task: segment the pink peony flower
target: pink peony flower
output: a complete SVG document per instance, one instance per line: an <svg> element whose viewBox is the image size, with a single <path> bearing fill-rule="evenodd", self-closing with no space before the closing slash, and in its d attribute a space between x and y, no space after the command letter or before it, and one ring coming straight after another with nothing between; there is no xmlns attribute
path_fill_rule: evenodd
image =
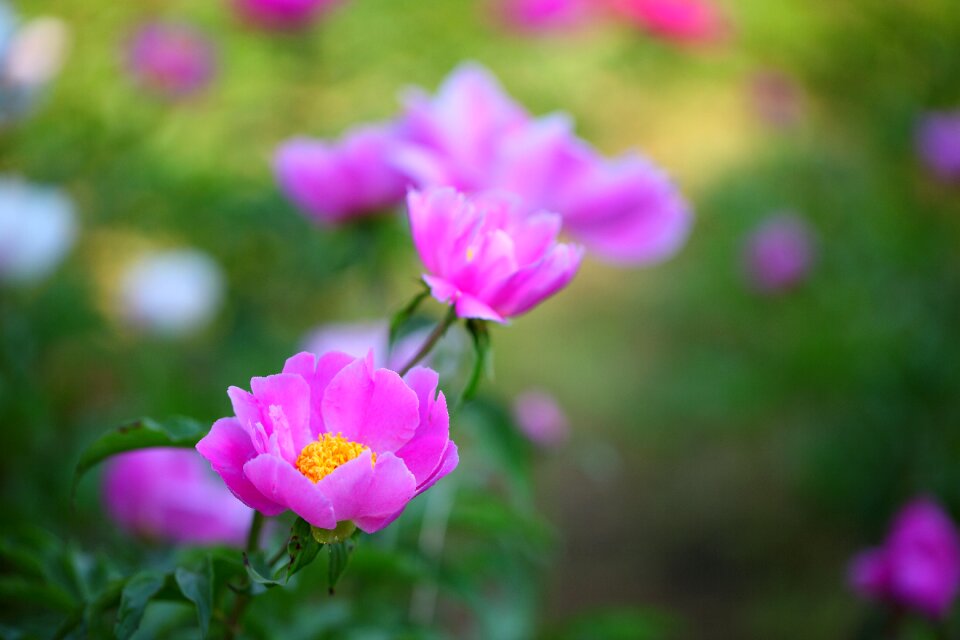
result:
<svg viewBox="0 0 960 640"><path fill-rule="evenodd" d="M167 97L180 97L194 93L206 87L214 76L216 65L214 49L209 40L193 27L185 24L157 22L144 25L129 42L127 50L127 67L137 82L154 92Z"/></svg>
<svg viewBox="0 0 960 640"><path fill-rule="evenodd" d="M552 395L539 391L528 391L517 396L513 404L513 415L517 424L530 441L541 447L547 448L559 446L569 438L570 432L569 422L563 410Z"/></svg>
<svg viewBox="0 0 960 640"><path fill-rule="evenodd" d="M960 181L960 110L952 112L931 113L927 115L920 124L917 135L917 146L919 155L928 168L939 178L946 181Z"/></svg>
<svg viewBox="0 0 960 640"><path fill-rule="evenodd" d="M423 366L412 369L403 380L392 370L374 368L372 353L357 359L341 352L330 352L318 357L306 351L288 359L281 374L251 380L252 394L232 386L229 393L236 416L218 420L196 447L239 499L269 517L290 509L319 529L334 529L338 523L351 522L368 534L383 528L400 515L408 502L458 466L457 448L449 438L449 418L444 393L437 394L438 375Z"/></svg>
<svg viewBox="0 0 960 640"><path fill-rule="evenodd" d="M814 258L813 235L805 220L793 214L786 213L773 216L764 222L749 238L745 252L745 265L748 279L760 292L773 293L783 291L795 286L805 280L813 264Z"/></svg>
<svg viewBox="0 0 960 640"><path fill-rule="evenodd" d="M340 2L340 0L233 0L233 6L242 18L252 24L265 29L280 30L293 30L305 28L314 23Z"/></svg>
<svg viewBox="0 0 960 640"><path fill-rule="evenodd" d="M498 18L508 26L523 31L532 32L568 29L582 25L591 13L592 0L499 0L495 7Z"/></svg>
<svg viewBox="0 0 960 640"><path fill-rule="evenodd" d="M570 120L560 113L533 120L503 92L493 75L477 65L466 65L452 73L432 100L417 92L409 101L400 144L394 157L397 166L419 186L452 186L462 191L505 190L518 195L527 214L543 210L554 211L562 217L564 230L600 257L613 262L642 264L664 260L684 245L692 221L689 208L667 175L634 152L612 161L601 157L587 144L573 135Z"/></svg>
<svg viewBox="0 0 960 640"><path fill-rule="evenodd" d="M375 213L396 205L402 201L408 181L387 161L396 142L394 132L389 126L369 126L352 130L338 143L332 145L319 141L301 138L291 140L281 145L275 154L274 169L281 190L288 199L313 218L324 223L338 223L357 216Z"/></svg>
<svg viewBox="0 0 960 640"><path fill-rule="evenodd" d="M450 188L433 188L422 192L412 191L408 196L409 215L414 243L428 272L423 277L437 300L455 305L458 316L504 322L506 318L524 313L567 285L579 268L583 250L576 246L556 242L562 219L550 213L525 214L513 199L497 194L481 194L470 198Z"/></svg>
<svg viewBox="0 0 960 640"><path fill-rule="evenodd" d="M250 524L251 511L234 497L213 475L195 451L171 448L154 448L135 451L116 456L108 463L103 480L103 499L109 514L114 521L129 533L176 543L210 544L221 543L242 546Z"/></svg>
<svg viewBox="0 0 960 640"><path fill-rule="evenodd" d="M707 0L610 0L614 10L627 20L653 35L667 39L683 42L698 43L715 41L724 35L725 27L724 21L717 7Z"/></svg>
<svg viewBox="0 0 960 640"><path fill-rule="evenodd" d="M420 90L411 90L405 98L406 111L401 126L402 145L394 152L394 163L418 186L450 186L462 191L474 191L494 188L504 142L529 125L529 116L504 91L494 76L484 68L475 64L464 64L451 73L433 97Z"/></svg>
<svg viewBox="0 0 960 640"><path fill-rule="evenodd" d="M906 505L895 518L886 541L882 547L865 551L857 555L850 564L849 575L851 587L864 598L885 601L894 605L908 607L934 619L943 618L949 611L960 587L960 537L951 519L933 500L919 497Z"/></svg>

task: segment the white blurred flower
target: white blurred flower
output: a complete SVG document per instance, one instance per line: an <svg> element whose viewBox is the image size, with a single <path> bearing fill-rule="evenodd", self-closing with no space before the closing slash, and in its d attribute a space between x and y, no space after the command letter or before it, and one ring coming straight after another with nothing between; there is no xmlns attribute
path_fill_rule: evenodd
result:
<svg viewBox="0 0 960 640"><path fill-rule="evenodd" d="M0 0L0 122L15 121L29 112L48 84L59 72L64 62L69 44L69 29L62 20L51 17L42 17L34 19L21 26L15 11L7 1Z"/></svg>
<svg viewBox="0 0 960 640"><path fill-rule="evenodd" d="M121 284L120 301L123 317L132 326L166 336L177 336L193 332L208 324L220 306L223 298L224 279L220 268L214 260L204 253L189 248L145 254L127 269Z"/></svg>
<svg viewBox="0 0 960 640"><path fill-rule="evenodd" d="M76 239L76 219L72 202L57 189L30 184L17 178L0 177L0 281L11 283L29 283L40 279L52 271L61 261Z"/></svg>
<svg viewBox="0 0 960 640"><path fill-rule="evenodd" d="M30 21L15 33L10 43L5 62L5 79L14 84L35 87L43 86L55 77L62 67L69 41L69 33L66 25L62 20L51 17L42 17Z"/></svg>
<svg viewBox="0 0 960 640"><path fill-rule="evenodd" d="M376 366L390 368L396 370L403 366L417 351L429 333L429 329L415 331L400 338L394 346L392 351L389 350L389 325L386 320L349 323L333 323L322 325L309 333L303 343L304 349L312 353L321 354L331 351L340 351L355 357L364 357L372 348ZM429 364L429 358L420 364Z"/></svg>

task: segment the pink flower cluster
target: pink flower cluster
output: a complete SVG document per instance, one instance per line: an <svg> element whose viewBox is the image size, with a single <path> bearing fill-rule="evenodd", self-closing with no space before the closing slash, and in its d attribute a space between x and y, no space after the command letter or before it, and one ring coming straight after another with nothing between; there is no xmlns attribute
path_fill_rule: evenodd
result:
<svg viewBox="0 0 960 640"><path fill-rule="evenodd" d="M960 537L954 524L938 504L928 498L918 498L906 505L895 518L886 541L881 547L867 550L856 556L851 563L849 573L850 584L857 593L868 599L882 601L894 606L912 609L932 618L939 619L947 615L960 589Z"/></svg>
<svg viewBox="0 0 960 640"><path fill-rule="evenodd" d="M395 124L352 132L336 145L296 139L281 145L273 163L282 192L309 215L327 224L382 211L400 203L405 187L451 187L471 195L489 191L507 191L517 196L517 208L523 215L534 216L545 210L559 215L563 231L602 259L627 264L644 264L664 260L684 244L691 224L691 213L681 194L663 171L635 152L611 160L602 156L573 134L570 119L558 114L535 119L507 95L490 72L477 64L465 64L453 72L434 95L414 89L404 97L404 113Z"/></svg>

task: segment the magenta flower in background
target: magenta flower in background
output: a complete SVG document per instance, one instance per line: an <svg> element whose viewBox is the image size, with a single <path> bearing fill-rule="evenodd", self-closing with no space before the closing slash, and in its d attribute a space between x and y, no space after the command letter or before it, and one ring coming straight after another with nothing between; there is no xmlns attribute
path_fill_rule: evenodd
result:
<svg viewBox="0 0 960 640"><path fill-rule="evenodd" d="M624 18L652 35L679 42L692 43L702 43L715 41L723 36L726 28L724 20L717 7L708 0L612 0L611 4L614 10Z"/></svg>
<svg viewBox="0 0 960 640"><path fill-rule="evenodd" d="M949 112L930 113L924 118L919 127L917 135L917 146L919 155L928 168L939 178L946 181L960 181L960 110Z"/></svg>
<svg viewBox="0 0 960 640"><path fill-rule="evenodd" d="M746 245L744 259L747 278L756 289L762 292L771 293L783 291L793 287L805 280L812 268L815 256L813 234L807 223L800 217L790 212L772 216L762 223L750 236Z"/></svg>
<svg viewBox="0 0 960 640"><path fill-rule="evenodd" d="M172 98L181 97L198 92L207 86L216 72L216 58L213 45L199 30L187 24L169 22L154 22L141 27L127 44L127 68L136 81L141 85L157 94Z"/></svg>
<svg viewBox="0 0 960 640"><path fill-rule="evenodd" d="M394 161L400 170L418 186L448 186L468 192L494 188L504 142L530 125L530 117L504 91L494 76L482 66L468 63L458 67L444 81L434 97L416 88L405 95L405 113L401 123L401 146L394 152Z"/></svg>
<svg viewBox="0 0 960 640"><path fill-rule="evenodd" d="M450 188L432 188L421 192L413 191L408 195L409 215L414 244L428 272L423 276L436 300L455 305L457 316L504 322L506 318L523 314L566 286L577 272L582 256L581 247L556 242L562 221L559 216L545 212L525 214L516 199L504 194L485 193L470 198Z"/></svg>
<svg viewBox="0 0 960 640"><path fill-rule="evenodd" d="M517 194L527 214L546 209L562 216L564 230L604 260L640 265L663 260L677 251L685 242L693 219L686 203L664 172L637 154L629 153L616 160L606 160L573 134L570 119L560 113L533 119L505 94L493 75L480 66L466 63L453 72L432 99L420 92L412 94L408 102L401 143L394 160L399 168L418 186L451 186L468 193L499 189Z"/></svg>
<svg viewBox="0 0 960 640"><path fill-rule="evenodd" d="M340 2L340 0L233 0L233 6L242 18L253 25L266 29L275 30L295 30L308 27L319 19Z"/></svg>
<svg viewBox="0 0 960 640"><path fill-rule="evenodd" d="M305 352L288 359L281 374L251 380L252 394L233 386L228 390L236 416L218 420L196 447L240 501L270 517L290 509L316 528L333 529L340 523L351 522L368 534L382 529L399 516L408 502L457 467L458 450L449 437L449 417L443 392L437 393L438 375L432 370L417 366L403 378L391 370L374 368L372 352L362 359L331 351L319 357Z"/></svg>
<svg viewBox="0 0 960 640"><path fill-rule="evenodd" d="M532 390L518 395L515 399L513 405L513 416L518 426L527 438L536 445L545 448L552 448L563 444L569 438L570 432L569 420L563 410L552 395L542 391Z"/></svg>
<svg viewBox="0 0 960 640"><path fill-rule="evenodd" d="M898 514L882 547L867 550L854 557L849 569L849 579L852 589L862 597L912 609L937 620L947 615L960 587L960 537L954 524L946 512L933 500L919 497L907 504Z"/></svg>
<svg viewBox="0 0 960 640"><path fill-rule="evenodd" d="M393 128L387 125L360 127L349 132L337 143L330 144L317 140L298 138L287 141L278 148L274 160L274 170L281 190L285 196L299 208L314 219L324 223L338 223L359 216L380 212L401 203L408 182L389 161L396 143L396 136Z"/></svg>
<svg viewBox="0 0 960 640"><path fill-rule="evenodd" d="M570 29L581 25L590 17L593 0L498 0L495 5L496 15L502 23L515 29L528 32L539 32Z"/></svg>
<svg viewBox="0 0 960 640"><path fill-rule="evenodd" d="M210 470L199 455L193 449L153 448L134 451L116 456L108 462L102 484L103 499L109 515L118 525L131 534L175 543L212 544L222 543L239 546L243 543L251 521L251 510L238 501Z"/></svg>

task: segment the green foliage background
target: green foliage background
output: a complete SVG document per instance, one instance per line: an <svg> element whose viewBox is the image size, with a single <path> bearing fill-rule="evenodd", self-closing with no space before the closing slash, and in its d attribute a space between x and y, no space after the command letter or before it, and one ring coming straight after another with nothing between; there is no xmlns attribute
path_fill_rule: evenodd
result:
<svg viewBox="0 0 960 640"><path fill-rule="evenodd" d="M531 112L568 111L582 135L609 154L637 146L672 171L696 208L697 222L689 245L673 261L654 268L624 271L590 261L568 291L508 327L493 329L496 381L453 429L463 454L447 551L436 567L417 552L422 499L391 532L362 541L336 597L326 595L326 571L310 566L291 595L276 588L256 600L247 618L256 637L397 637L602 637L773 638L853 637L871 616L844 588L844 564L855 549L878 541L895 507L919 492L933 493L960 516L960 345L960 190L934 181L915 159L913 131L924 110L960 106L960 6L953 0L746 0L726 3L734 29L728 43L680 50L609 22L563 38L530 38L498 31L478 2L352 0L315 30L296 38L265 35L236 25L223 1L31 0L17 5L25 15L54 14L70 22L74 37L70 61L36 115L0 137L0 169L65 187L77 202L83 230L78 245L56 275L33 290L0 290L0 403L3 530L22 542L26 523L54 532L57 543L31 532L34 546L92 572L97 557L121 574L144 558L158 566L172 561L162 550L126 540L102 515L95 478L82 482L75 507L70 500L70 474L81 449L105 429L135 416L183 414L208 422L229 412L225 387L277 369L308 329L323 322L386 317L415 292L418 266L401 219L324 232L300 217L276 192L267 163L276 143L294 134L335 136L351 125L396 114L398 91L411 84L433 88L460 60L482 61ZM169 344L130 334L112 320L111 292L123 263L145 246L201 247L225 266L228 300L213 327L193 339ZM220 48L220 77L206 94L174 106L142 94L123 74L120 43L143 20L156 17L190 20L209 32ZM743 283L740 257L745 235L773 210L803 213L817 231L819 261L808 283L787 295L760 298ZM560 452L536 456L511 430L502 402L531 385L557 394L575 424L571 443ZM749 103L749 80L765 68L785 71L803 88L803 117L795 126L775 130L757 119ZM409 623L410 584L434 584L440 592L438 624L428 629ZM145 627L172 638L193 612L181 603L147 608ZM38 636L49 633L49 593L25 609ZM24 613L12 587L3 590L2 621L9 626ZM105 580L85 574L78 591Z"/></svg>

